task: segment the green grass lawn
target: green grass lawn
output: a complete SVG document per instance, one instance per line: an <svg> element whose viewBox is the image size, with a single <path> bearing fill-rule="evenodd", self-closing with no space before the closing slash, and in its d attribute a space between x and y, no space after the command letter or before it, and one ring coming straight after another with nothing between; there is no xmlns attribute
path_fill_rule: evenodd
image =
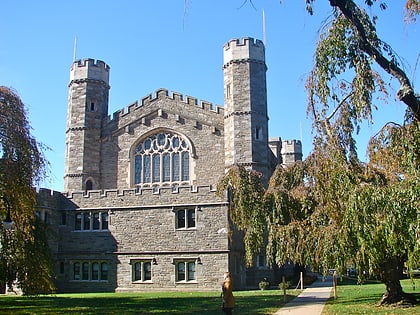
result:
<svg viewBox="0 0 420 315"><path fill-rule="evenodd" d="M131 293L99 293L77 294L60 294L48 296L31 297L21 296L0 296L0 314L85 314L116 314L120 315L131 314L172 314L187 315L191 314L210 315L222 314L220 292L153 292ZM283 305L283 296L281 290L266 290L262 291L234 291L236 305L234 313L251 315L272 314ZM294 290L288 290L288 301L300 292Z"/></svg>
<svg viewBox="0 0 420 315"><path fill-rule="evenodd" d="M340 285L340 281L337 288L337 294L338 298L336 300L332 299L325 306L322 314L327 315L338 314L342 315L349 314L355 315L360 314L390 315L409 314L420 314L420 304L419 304L414 307L402 308L404 307L391 307L385 306L381 307L377 306L378 302L385 291L385 286L381 283L369 283L362 285L358 285L353 283L344 282ZM411 280L407 279L402 281L403 290L407 293L414 293L418 302L420 302L420 279L415 279L414 284ZM413 289L413 283L416 288Z"/></svg>

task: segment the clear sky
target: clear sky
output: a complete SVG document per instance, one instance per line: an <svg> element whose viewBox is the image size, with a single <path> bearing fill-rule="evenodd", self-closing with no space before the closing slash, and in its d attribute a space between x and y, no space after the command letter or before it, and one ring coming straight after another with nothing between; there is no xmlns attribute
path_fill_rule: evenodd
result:
<svg viewBox="0 0 420 315"><path fill-rule="evenodd" d="M74 42L77 37L76 59L91 58L103 60L111 67L110 78L110 98L109 115L160 88L164 88L223 106L222 46L232 38L251 37L266 40L266 51L269 122L270 137L279 136L283 139L302 139L305 157L312 148L311 122L306 115L305 79L311 68L320 25L332 12L327 0L316 0L315 5L315 16L306 14L304 0L227 0L87 0L59 1L1 0L0 30L2 42L0 49L0 85L11 87L17 91L28 108L30 122L36 139L51 148L45 154L51 165L51 178L41 186L59 191L63 190L65 136L69 72L74 56ZM391 45L403 59L405 70L416 84L416 64L420 51L418 24L407 25L403 23L403 0L389 0L387 12L379 12L378 31L380 37ZM386 120L400 121L406 107L392 98L388 105L377 104L382 109L375 119L375 124L362 131L361 147L369 136L374 135ZM395 80L390 80L392 97L398 87ZM265 14L265 29L263 25L263 10ZM374 8L371 13L376 13L378 9Z"/></svg>

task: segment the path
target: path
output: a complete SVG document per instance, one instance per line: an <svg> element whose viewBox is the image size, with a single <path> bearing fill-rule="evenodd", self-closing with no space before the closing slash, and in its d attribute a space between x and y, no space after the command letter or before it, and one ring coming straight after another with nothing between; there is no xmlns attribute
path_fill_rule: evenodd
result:
<svg viewBox="0 0 420 315"><path fill-rule="evenodd" d="M332 281L331 277L327 277L326 281L322 281L322 278L318 278L313 284L302 291L298 296L288 303L274 314L275 315L320 315L321 314L325 304L330 297L332 292Z"/></svg>

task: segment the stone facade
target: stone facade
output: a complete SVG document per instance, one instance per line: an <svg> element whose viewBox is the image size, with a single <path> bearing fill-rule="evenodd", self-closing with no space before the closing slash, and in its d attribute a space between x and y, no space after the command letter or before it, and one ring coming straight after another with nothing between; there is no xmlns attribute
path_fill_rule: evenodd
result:
<svg viewBox="0 0 420 315"><path fill-rule="evenodd" d="M219 288L223 272L232 272L236 289L257 285L262 276L274 277L273 271L260 262L256 268L246 269L244 265L244 249L242 236L229 221L228 198L215 196L215 185L231 165L240 164L261 172L266 182L274 169L289 152L283 152L281 138L268 138L265 49L261 41L250 38L230 40L224 47L224 107L166 90L160 89L108 117L108 99L110 67L103 62L87 59L74 62L70 72L66 141L64 194L42 189L39 193L40 212L53 228L51 244L56 266L58 292L136 291L141 290L214 290ZM301 147L293 146L293 156L297 159L301 158Z"/></svg>

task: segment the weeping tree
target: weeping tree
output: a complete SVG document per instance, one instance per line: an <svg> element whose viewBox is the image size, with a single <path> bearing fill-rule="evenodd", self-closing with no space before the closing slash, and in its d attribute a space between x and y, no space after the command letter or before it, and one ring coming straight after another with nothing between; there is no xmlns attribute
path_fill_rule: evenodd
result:
<svg viewBox="0 0 420 315"><path fill-rule="evenodd" d="M400 280L404 263L411 267L420 265L419 252L420 243L419 208L420 111L419 98L410 81L398 62L399 58L390 46L378 38L375 25L375 17L371 17L353 1L339 0L329 0L330 5L334 8L332 20L323 27L315 53L314 66L307 80L308 100L308 113L313 120L314 150L303 162L289 167L279 166L274 173L263 199L266 210L262 215L254 215L242 210L236 213L241 217L232 217L233 224L240 220L242 226L250 231L252 224L265 228L268 234L267 252L271 261L280 265L290 259L299 264L328 268L334 267L342 271L349 264L356 265L362 279L365 270L381 278L387 289L379 303L384 304L413 300L401 288ZM372 113L388 96L387 85L379 70L382 69L401 84L396 97L407 106L406 118L402 124L387 124L369 143L367 162L361 162L357 153L356 137L363 123L372 123ZM406 2L407 17L413 22L420 11L420 1L410 0ZM263 234L256 233L257 240L249 243L247 250L254 254L263 242ZM248 186L248 191L238 191L243 195L252 195L260 189ZM386 9L386 3L381 1L364 1L369 7L378 2L381 9ZM248 204L236 203L234 208L253 210ZM305 0L308 11L313 14L312 6L315 0ZM248 175L240 174L244 181Z"/></svg>
<svg viewBox="0 0 420 315"><path fill-rule="evenodd" d="M230 228L236 228L244 233L245 259L246 266L252 266L254 256L262 249L265 229L265 222L260 219L266 216L264 204L264 194L265 190L261 180L261 174L255 171L248 169L241 165L233 165L218 183L216 194L223 197L226 191L228 192L229 206L229 220L236 226Z"/></svg>
<svg viewBox="0 0 420 315"><path fill-rule="evenodd" d="M381 300L381 304L397 302L409 298L403 292L399 282L404 262L418 263L418 254L419 204L416 197L419 191L418 173L420 104L419 95L415 93L413 86L398 62L399 58L392 48L377 36L375 20L352 1L330 0L330 4L335 8L333 21L324 28L315 52L314 68L308 78L307 87L309 94L308 111L313 120L314 139L314 152L307 162L309 183L314 183L312 190L317 200L314 214L320 212L323 224L311 226L313 233L322 235L324 230L332 229L336 244L322 243L317 244L326 263L332 263L334 259L337 268L352 260L360 269L377 273L386 286L386 292ZM388 96L385 81L375 65L397 79L400 85L396 97L408 106L404 126L384 127L378 135L373 138L369 146L367 163L361 163L358 157L355 138L363 121L372 122L372 112ZM406 7L412 18L419 12L419 1L407 1ZM380 2L381 9L386 9L386 3ZM364 1L370 6L377 1ZM310 220L317 223L318 216Z"/></svg>
<svg viewBox="0 0 420 315"><path fill-rule="evenodd" d="M31 129L28 121L25 106L15 91L6 87L0 87L0 215L3 221L9 213L13 223L13 228L8 230L1 224L0 271L0 283L3 289L6 284L9 288L15 280L25 294L35 294L43 292L49 292L53 291L51 256L47 241L47 228L35 214L37 200L34 188L46 175L47 163L43 154L44 147L36 141L30 133Z"/></svg>

